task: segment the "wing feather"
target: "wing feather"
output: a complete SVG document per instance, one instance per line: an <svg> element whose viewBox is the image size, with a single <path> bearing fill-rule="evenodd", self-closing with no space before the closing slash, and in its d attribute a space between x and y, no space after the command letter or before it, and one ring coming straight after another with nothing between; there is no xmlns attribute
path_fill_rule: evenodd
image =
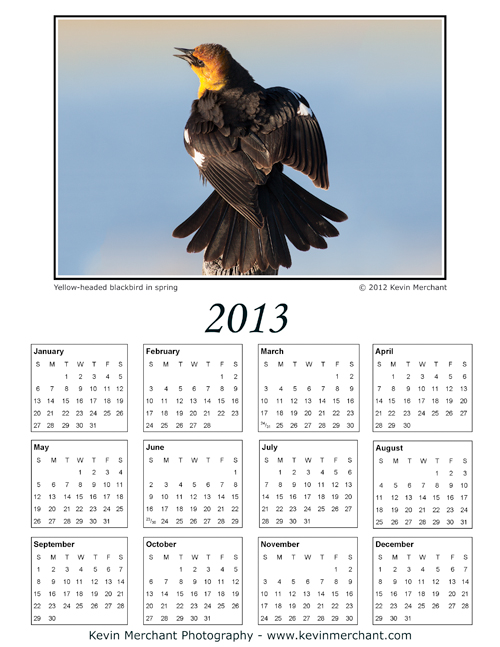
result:
<svg viewBox="0 0 500 647"><path fill-rule="evenodd" d="M263 227L263 218L258 201L258 184L262 184L266 179L257 175L258 171L254 167L250 168L251 162L246 154L240 151L232 154L215 157L208 157L201 163L200 170L203 175L224 199L255 226L259 228Z"/></svg>
<svg viewBox="0 0 500 647"><path fill-rule="evenodd" d="M266 102L263 107L263 114L268 115L267 122L261 125L258 134L269 152L269 158L271 165L281 162L309 176L315 185L321 188L327 189L329 185L328 177L326 148L319 124L306 99L301 95L285 88L275 87L265 91Z"/></svg>

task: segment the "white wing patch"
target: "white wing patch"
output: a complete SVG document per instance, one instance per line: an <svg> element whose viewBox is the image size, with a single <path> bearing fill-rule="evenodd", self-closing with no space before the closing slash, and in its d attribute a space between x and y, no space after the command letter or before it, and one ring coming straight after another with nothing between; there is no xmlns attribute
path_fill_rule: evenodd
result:
<svg viewBox="0 0 500 647"><path fill-rule="evenodd" d="M190 139L189 135L188 130L189 129L185 128L184 133L184 138L187 144L190 144Z"/></svg>
<svg viewBox="0 0 500 647"><path fill-rule="evenodd" d="M301 116L307 116L312 117L313 115L312 110L300 101L299 108L297 114Z"/></svg>
<svg viewBox="0 0 500 647"><path fill-rule="evenodd" d="M312 117L313 113L311 109L305 105L302 101L303 97L299 94L291 90L290 91L295 97L299 102L299 107L297 111L297 114L301 116L307 116Z"/></svg>
<svg viewBox="0 0 500 647"><path fill-rule="evenodd" d="M197 152L194 148L194 153L193 158L198 167L201 168L205 159L205 156L198 151Z"/></svg>

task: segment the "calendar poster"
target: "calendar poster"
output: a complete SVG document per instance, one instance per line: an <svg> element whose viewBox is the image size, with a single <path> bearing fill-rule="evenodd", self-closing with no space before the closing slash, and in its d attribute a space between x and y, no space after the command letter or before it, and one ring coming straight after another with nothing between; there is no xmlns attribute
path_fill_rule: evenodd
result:
<svg viewBox="0 0 500 647"><path fill-rule="evenodd" d="M3 101L2 399L2 643L7 646L86 647L93 644L252 645L260 646L396 641L420 647L496 645L499 581L497 498L500 372L498 294L498 8L492 3L347 3L216 5L143 2L64 3L49 1L5 5L2 31Z"/></svg>

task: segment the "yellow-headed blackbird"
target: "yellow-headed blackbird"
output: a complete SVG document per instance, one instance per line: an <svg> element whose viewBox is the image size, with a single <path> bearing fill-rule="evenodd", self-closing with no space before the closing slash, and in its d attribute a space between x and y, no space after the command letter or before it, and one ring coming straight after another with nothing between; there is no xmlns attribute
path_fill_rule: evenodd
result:
<svg viewBox="0 0 500 647"><path fill-rule="evenodd" d="M212 261L221 257L224 270L238 266L242 274L248 272L254 265L260 269L292 266L286 237L300 250L328 247L323 237L337 236L339 232L327 219L337 222L347 220L346 214L318 199L283 174L283 163L309 176L315 186L325 189L329 186L326 150L320 126L306 99L298 93L282 87L262 88L231 55L227 49L217 44L204 44L192 49L175 48L183 53L176 56L187 61L200 80L198 99L193 102L191 114L184 131L185 147L198 166L201 176L216 189L203 204L173 232L174 237L182 238L196 232L187 249L188 253L205 250L204 261Z"/></svg>

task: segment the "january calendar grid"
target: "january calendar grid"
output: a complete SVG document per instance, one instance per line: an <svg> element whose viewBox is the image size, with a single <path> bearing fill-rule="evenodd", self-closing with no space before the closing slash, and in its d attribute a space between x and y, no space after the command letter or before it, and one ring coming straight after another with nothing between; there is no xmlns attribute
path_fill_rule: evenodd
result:
<svg viewBox="0 0 500 647"><path fill-rule="evenodd" d="M128 421L128 370L127 366L128 346L124 344L31 344L31 432L120 432L127 431Z"/></svg>

